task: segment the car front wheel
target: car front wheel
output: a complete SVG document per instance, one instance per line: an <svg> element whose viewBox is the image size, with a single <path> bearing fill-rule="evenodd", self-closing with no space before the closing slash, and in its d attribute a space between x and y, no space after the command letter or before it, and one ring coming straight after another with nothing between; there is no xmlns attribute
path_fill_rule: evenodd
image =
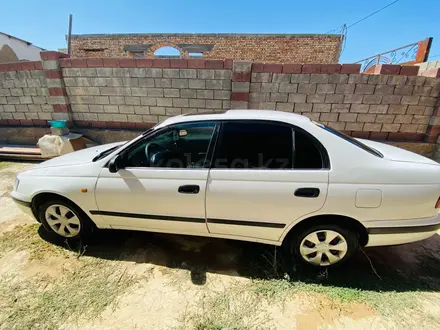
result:
<svg viewBox="0 0 440 330"><path fill-rule="evenodd" d="M317 267L327 267L336 265L340 265L351 258L357 252L359 245L357 233L347 229L334 225L315 225L300 231L291 239L289 249L296 258L309 265Z"/></svg>
<svg viewBox="0 0 440 330"><path fill-rule="evenodd" d="M52 232L64 238L73 239L83 238L90 235L94 229L90 219L89 220L86 214L75 205L63 200L53 200L44 203L39 208L39 218L44 227L47 231Z"/></svg>

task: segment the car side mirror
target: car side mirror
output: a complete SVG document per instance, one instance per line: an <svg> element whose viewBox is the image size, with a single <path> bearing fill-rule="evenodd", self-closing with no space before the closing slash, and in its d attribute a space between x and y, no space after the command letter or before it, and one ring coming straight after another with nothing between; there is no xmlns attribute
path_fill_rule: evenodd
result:
<svg viewBox="0 0 440 330"><path fill-rule="evenodd" d="M108 165L108 168L110 173L114 173L118 172L118 170L126 168L121 155L117 155L111 159Z"/></svg>

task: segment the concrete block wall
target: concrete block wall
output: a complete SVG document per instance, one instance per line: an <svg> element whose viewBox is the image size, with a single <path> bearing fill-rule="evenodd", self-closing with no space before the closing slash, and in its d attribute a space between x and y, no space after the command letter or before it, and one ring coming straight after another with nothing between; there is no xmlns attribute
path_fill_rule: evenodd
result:
<svg viewBox="0 0 440 330"><path fill-rule="evenodd" d="M10 64L0 64L0 125L15 125L22 126L47 125L47 120L53 119L53 107L52 107L44 70L40 61L35 62L21 62Z"/></svg>
<svg viewBox="0 0 440 330"><path fill-rule="evenodd" d="M437 61L425 62L418 64L414 64L418 66L419 66L419 72L422 72L427 70L430 69L440 68L440 60L435 60Z"/></svg>
<svg viewBox="0 0 440 330"><path fill-rule="evenodd" d="M248 108L263 109L272 109L301 114L334 128L358 137L385 140L404 140L423 141L430 126L438 126L438 119L433 119L438 108L438 100L440 88L440 78L410 75L410 70L404 70L407 75L402 75L397 72L390 74L360 74L357 66L334 65L330 67L326 65L316 68L303 66L295 69L280 65L272 65L268 68L254 62L251 72L248 99ZM401 66L381 67L382 71L390 72ZM416 70L412 69L412 74L417 74Z"/></svg>
<svg viewBox="0 0 440 330"><path fill-rule="evenodd" d="M435 161L440 162L440 134L437 140L437 144L436 151L434 155L434 160L437 160Z"/></svg>
<svg viewBox="0 0 440 330"><path fill-rule="evenodd" d="M0 65L0 127L25 127L48 127L47 120L64 119L77 129L144 130L171 116L188 113L198 113L231 109L270 109L301 114L357 137L379 140L407 142L425 142L435 145L440 134L440 68L430 69L418 75L418 66L378 65L374 74L359 74L360 64L280 64L225 60L185 59L84 58L66 58L65 54L54 52L42 52L42 62L24 62Z"/></svg>
<svg viewBox="0 0 440 330"><path fill-rule="evenodd" d="M83 127L112 128L146 128L170 117L187 113L192 113L212 111L223 111L231 108L231 61L169 60L118 60L109 62L102 59L86 60L65 59L60 61L67 95L70 101L70 105L73 121Z"/></svg>

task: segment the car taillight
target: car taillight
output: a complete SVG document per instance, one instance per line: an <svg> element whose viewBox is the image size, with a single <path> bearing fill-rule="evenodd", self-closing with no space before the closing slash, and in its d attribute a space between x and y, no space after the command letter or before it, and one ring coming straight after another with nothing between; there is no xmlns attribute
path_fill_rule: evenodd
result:
<svg viewBox="0 0 440 330"><path fill-rule="evenodd" d="M438 199L436 204L435 207L436 209L440 209L440 196L439 199Z"/></svg>

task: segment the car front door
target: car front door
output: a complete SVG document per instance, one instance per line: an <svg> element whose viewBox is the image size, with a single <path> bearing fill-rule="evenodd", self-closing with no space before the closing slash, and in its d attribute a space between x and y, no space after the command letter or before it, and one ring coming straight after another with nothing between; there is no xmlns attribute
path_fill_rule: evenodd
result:
<svg viewBox="0 0 440 330"><path fill-rule="evenodd" d="M213 162L208 178L206 201L208 229L211 233L229 236L238 236L251 237L264 240L278 240L287 226L300 217L318 210L323 206L326 198L328 185L328 163L324 155L325 151L318 148L316 140L306 132L286 124L263 121L230 121L222 123L215 150Z"/></svg>
<svg viewBox="0 0 440 330"><path fill-rule="evenodd" d="M121 153L124 168L119 170L115 173L111 173L107 167L103 168L98 179L96 189L96 199L99 209L93 213L101 215L112 228L127 229L134 229L193 234L199 234L208 233L205 221L205 189L209 169L204 165L211 141L215 131L216 123L212 122L199 122L180 124L163 129L149 135Z"/></svg>

